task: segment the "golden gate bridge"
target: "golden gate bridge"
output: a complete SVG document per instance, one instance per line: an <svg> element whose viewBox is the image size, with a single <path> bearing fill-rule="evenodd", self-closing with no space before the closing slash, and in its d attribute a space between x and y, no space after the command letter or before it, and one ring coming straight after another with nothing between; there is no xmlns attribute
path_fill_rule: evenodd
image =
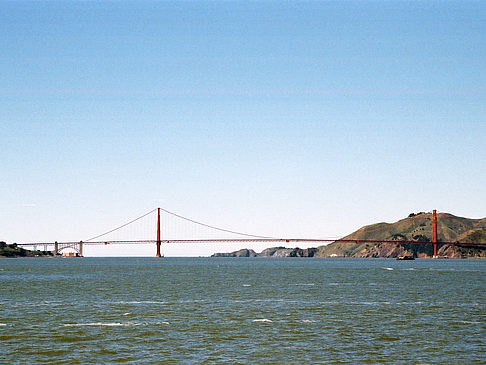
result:
<svg viewBox="0 0 486 365"><path fill-rule="evenodd" d="M203 244L214 243L261 243L278 244L299 243L326 244L334 242L367 243L420 244L426 244L433 245L434 252L433 257L437 257L437 245L452 245L471 248L486 248L486 243L454 242L438 241L437 228L437 215L434 209L432 215L432 241L408 240L369 240L338 238L284 238L258 235L235 231L207 224L172 212L162 208L156 208L119 226L87 239L76 241L32 242L16 244L21 247L30 248L35 250L39 247L43 247L45 251L51 251L56 255L67 249L74 250L79 256L83 256L83 248L86 244L90 246L103 245L123 245L154 244L156 250L155 257L162 257L161 244L193 243ZM137 221L139 226L127 233L127 229L134 227ZM127 239L126 235L138 237L134 239Z"/></svg>

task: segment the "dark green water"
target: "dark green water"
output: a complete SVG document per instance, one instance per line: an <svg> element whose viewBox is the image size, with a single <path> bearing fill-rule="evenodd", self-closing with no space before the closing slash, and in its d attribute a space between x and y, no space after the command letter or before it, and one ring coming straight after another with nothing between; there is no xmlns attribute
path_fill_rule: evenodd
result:
<svg viewBox="0 0 486 365"><path fill-rule="evenodd" d="M130 258L29 258L25 259L0 259L0 364L172 363L285 364L336 363L455 364L486 363L486 260L431 260L399 261L388 259L326 259Z"/></svg>

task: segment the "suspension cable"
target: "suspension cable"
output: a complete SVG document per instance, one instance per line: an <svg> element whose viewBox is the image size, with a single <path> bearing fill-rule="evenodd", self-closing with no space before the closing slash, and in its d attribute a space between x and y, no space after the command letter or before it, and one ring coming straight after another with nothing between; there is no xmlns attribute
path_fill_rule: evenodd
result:
<svg viewBox="0 0 486 365"><path fill-rule="evenodd" d="M120 226L110 230L101 234L88 239L83 242L88 242L97 238L101 237L105 235L113 232L139 220L140 219L156 211L158 209L154 209L149 212L144 214L143 215L128 222Z"/></svg>
<svg viewBox="0 0 486 365"><path fill-rule="evenodd" d="M225 229L213 226L200 222L191 219L177 214L162 208L159 209L164 212L184 220L197 224L202 226L220 231L239 235L256 238L271 239L275 239L275 237L262 236L244 233L239 232Z"/></svg>

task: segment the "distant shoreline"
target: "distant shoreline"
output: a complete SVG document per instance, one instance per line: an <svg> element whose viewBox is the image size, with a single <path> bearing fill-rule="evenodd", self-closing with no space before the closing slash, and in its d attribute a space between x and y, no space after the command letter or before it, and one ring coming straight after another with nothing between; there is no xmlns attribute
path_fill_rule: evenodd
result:
<svg viewBox="0 0 486 365"><path fill-rule="evenodd" d="M5 243L7 242L0 241L0 257L9 258L32 257L55 257L51 251L28 250L21 247L18 247L16 243L10 244Z"/></svg>

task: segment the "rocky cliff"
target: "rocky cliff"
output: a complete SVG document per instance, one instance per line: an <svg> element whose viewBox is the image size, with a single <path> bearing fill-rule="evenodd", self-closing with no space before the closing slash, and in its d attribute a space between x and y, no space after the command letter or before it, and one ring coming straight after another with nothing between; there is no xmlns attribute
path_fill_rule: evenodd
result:
<svg viewBox="0 0 486 365"><path fill-rule="evenodd" d="M256 252L250 249L244 249L228 253L216 253L211 256L214 257L313 257L317 249L315 248L308 248L304 249L296 248L272 247L264 250L260 253L256 253Z"/></svg>

